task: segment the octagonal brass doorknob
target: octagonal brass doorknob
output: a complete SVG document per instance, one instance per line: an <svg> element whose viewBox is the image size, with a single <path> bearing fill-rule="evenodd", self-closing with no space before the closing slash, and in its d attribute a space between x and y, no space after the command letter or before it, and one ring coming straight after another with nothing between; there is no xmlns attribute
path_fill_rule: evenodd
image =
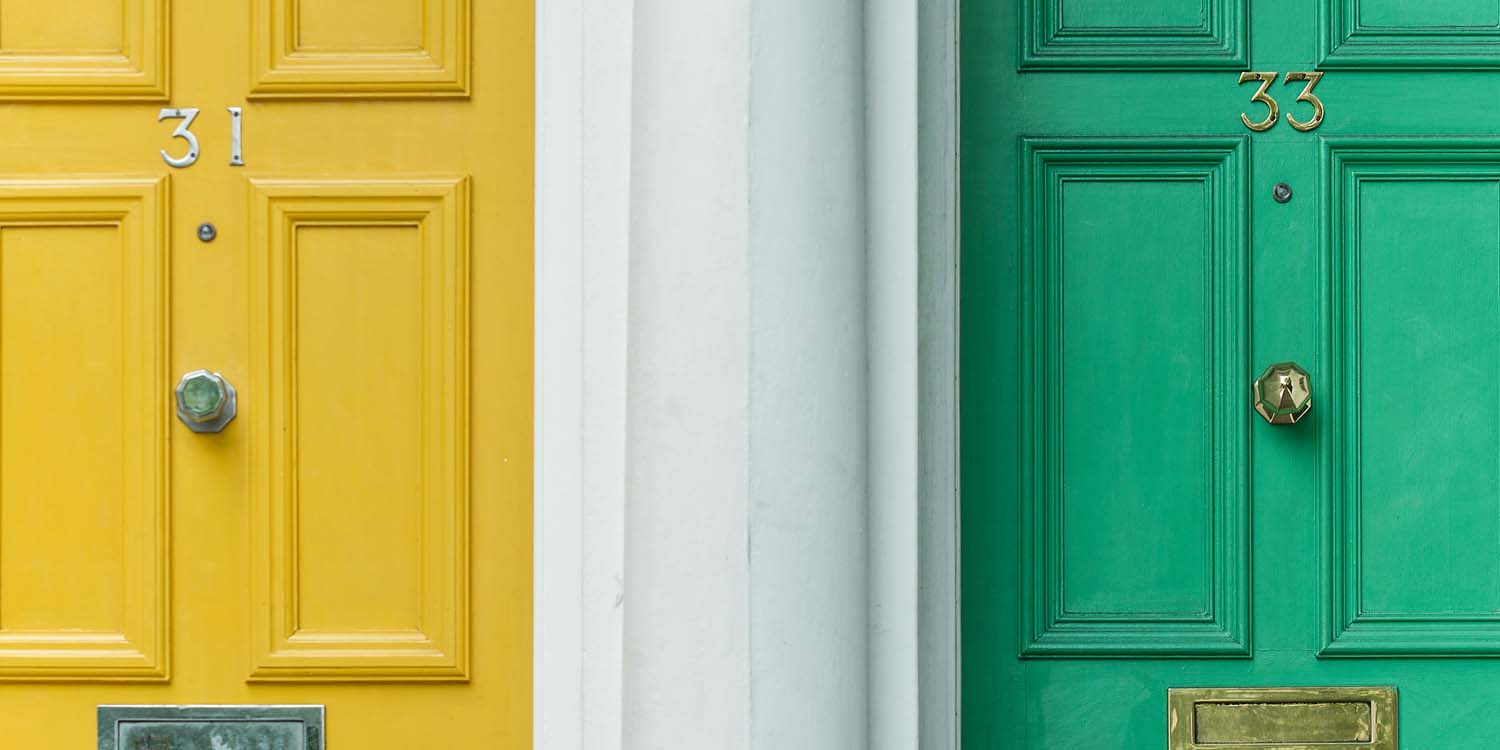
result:
<svg viewBox="0 0 1500 750"><path fill-rule="evenodd" d="M1293 362L1282 362L1269 366L1253 383L1253 405L1255 410L1271 424L1294 424L1307 414L1311 407L1310 378L1306 370Z"/></svg>
<svg viewBox="0 0 1500 750"><path fill-rule="evenodd" d="M237 395L235 389L221 374L204 370L195 370L182 376L175 390L177 416L190 430L200 433L214 433L222 431L226 425L234 419L237 409Z"/></svg>

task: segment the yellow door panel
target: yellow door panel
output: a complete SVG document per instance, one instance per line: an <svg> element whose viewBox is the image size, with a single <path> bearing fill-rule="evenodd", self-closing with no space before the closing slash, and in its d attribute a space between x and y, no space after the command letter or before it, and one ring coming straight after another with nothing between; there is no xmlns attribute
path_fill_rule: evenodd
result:
<svg viewBox="0 0 1500 750"><path fill-rule="evenodd" d="M23 181L0 183L0 680L55 680L159 679L167 675L166 418L160 384L165 374L166 337L165 248L161 213L166 200L165 179L128 181Z"/></svg>
<svg viewBox="0 0 1500 750"><path fill-rule="evenodd" d="M116 0L95 13L91 0L0 0L0 257L0 725L0 748L95 748L98 705L312 705L326 707L327 750L531 747L532 5L525 0L253 0L240 4ZM219 433L194 433L174 415L173 389L184 372L220 372L237 390L238 415ZM66 58L118 33L133 79L106 79L88 67L116 53L99 54L75 66ZM231 107L241 108L243 166L231 166ZM190 167L169 167L160 152L197 155ZM159 118L162 109L199 111L195 120Z"/></svg>
<svg viewBox="0 0 1500 750"><path fill-rule="evenodd" d="M409 680L467 678L468 574L468 240L466 180L448 178L394 182L255 181L251 245L267 249L252 272L252 331L252 389L269 397L251 419L253 480L252 563L255 568L255 599L269 605L256 609L254 678L262 680L326 679Z"/></svg>
<svg viewBox="0 0 1500 750"><path fill-rule="evenodd" d="M356 5L346 0L254 0L253 38L254 70L251 92L256 97L316 96L321 97L358 97L371 94L412 97L465 96L469 85L469 9L465 0L370 0Z"/></svg>
<svg viewBox="0 0 1500 750"><path fill-rule="evenodd" d="M0 98L161 99L166 96L168 45L167 0L5 0L0 3Z"/></svg>

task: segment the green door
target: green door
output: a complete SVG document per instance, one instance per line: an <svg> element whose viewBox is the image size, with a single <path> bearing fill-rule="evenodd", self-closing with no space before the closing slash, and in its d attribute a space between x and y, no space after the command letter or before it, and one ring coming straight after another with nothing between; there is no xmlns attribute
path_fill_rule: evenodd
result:
<svg viewBox="0 0 1500 750"><path fill-rule="evenodd" d="M1393 747L1389 721L1397 710L1403 748L1500 747L1500 0L966 0L962 5L962 639L964 748L1161 748L1171 735L1175 747ZM1298 423L1272 425L1252 408L1252 381L1270 365L1290 360L1309 372L1312 408ZM1168 717L1169 689L1295 687L1395 688L1399 710L1374 691L1337 693L1204 693L1203 704ZM1274 125L1254 131L1269 113L1245 71L1277 74L1265 93L1280 106Z"/></svg>

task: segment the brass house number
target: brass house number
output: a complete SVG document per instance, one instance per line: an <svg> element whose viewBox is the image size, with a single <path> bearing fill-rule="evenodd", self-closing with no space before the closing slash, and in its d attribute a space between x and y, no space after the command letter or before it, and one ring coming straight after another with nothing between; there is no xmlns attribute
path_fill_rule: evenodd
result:
<svg viewBox="0 0 1500 750"><path fill-rule="evenodd" d="M1262 132L1268 130L1276 124L1280 115L1280 106L1267 92L1278 76L1278 72L1242 72L1239 77L1239 85L1254 81L1260 82L1259 88L1251 98L1252 102L1264 104L1269 110L1266 118L1257 122L1251 120L1247 114L1241 112L1241 120L1251 131ZM1325 112L1323 102L1312 92L1323 76L1323 72L1303 72L1286 72L1283 85L1299 82L1307 82L1295 101L1309 103L1313 108L1313 117L1305 122L1297 119L1290 113L1286 113L1286 120L1296 130L1304 132L1316 129L1323 121Z"/></svg>

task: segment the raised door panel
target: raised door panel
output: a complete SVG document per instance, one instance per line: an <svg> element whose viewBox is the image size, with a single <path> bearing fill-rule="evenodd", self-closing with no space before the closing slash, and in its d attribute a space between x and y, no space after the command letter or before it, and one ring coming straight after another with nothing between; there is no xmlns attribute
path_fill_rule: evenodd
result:
<svg viewBox="0 0 1500 750"><path fill-rule="evenodd" d="M1324 655L1500 654L1500 294L1500 164L1493 144L1371 142L1338 142L1330 148L1333 224L1327 329L1331 383L1327 405L1331 427L1326 431L1328 555Z"/></svg>
<svg viewBox="0 0 1500 750"><path fill-rule="evenodd" d="M1427 68L1436 67L1488 68L1500 66L1500 0L1426 0L1420 3L1401 0L1330 0L1323 4L1323 67Z"/></svg>
<svg viewBox="0 0 1500 750"><path fill-rule="evenodd" d="M1248 255L1244 224L1245 141L1231 140L1027 140L1024 151L1026 232L1021 273L1022 335L1019 411L1023 435L1023 530L1024 656L1247 656L1250 639L1247 542L1248 424L1239 386L1247 370Z"/></svg>
<svg viewBox="0 0 1500 750"><path fill-rule="evenodd" d="M78 100L165 99L167 95L168 23L166 0L55 0L43 3L26 0L0 0L0 99L59 99Z"/></svg>
<svg viewBox="0 0 1500 750"><path fill-rule="evenodd" d="M167 678L168 648L166 420L166 250L163 236L164 182L146 180L76 182L0 181L0 519L0 680L157 680Z"/></svg>
<svg viewBox="0 0 1500 750"><path fill-rule="evenodd" d="M252 415L254 615L252 680L462 680L468 675L468 426L467 201L464 179L392 182L254 181L256 231L250 246L267 250L254 271L253 392L261 394L266 406Z"/></svg>
<svg viewBox="0 0 1500 750"><path fill-rule="evenodd" d="M259 98L280 97L444 97L467 96L469 88L469 0L253 0L251 96Z"/></svg>
<svg viewBox="0 0 1500 750"><path fill-rule="evenodd" d="M1247 60L1246 7L1244 0L1152 0L1125 3L1112 0L1026 0L1022 3L1021 66L1025 68L1244 68Z"/></svg>

